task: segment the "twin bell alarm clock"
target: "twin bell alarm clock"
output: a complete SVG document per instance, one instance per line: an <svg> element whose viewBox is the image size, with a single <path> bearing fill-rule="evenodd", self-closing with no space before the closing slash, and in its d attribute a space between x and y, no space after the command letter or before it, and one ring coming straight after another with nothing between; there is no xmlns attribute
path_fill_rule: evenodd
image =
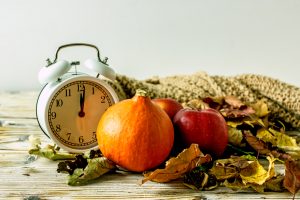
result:
<svg viewBox="0 0 300 200"><path fill-rule="evenodd" d="M36 105L36 114L39 125L43 132L55 142L60 147L68 152L77 153L81 153L93 149L98 149L98 145L96 137L96 131L99 120L107 108L118 102L118 96L112 88L104 79L115 80L115 71L107 65L107 58L101 60L99 50L96 46L84 43L74 43L61 46L57 49L54 61L52 62L48 59L48 65L42 68L38 75L39 82L45 84L38 97ZM58 54L61 49L74 46L84 46L91 47L97 50L97 59L89 59L84 62L83 66L98 74L95 77L84 73L77 72L76 65L80 65L80 61L70 62L63 60L58 60Z"/></svg>

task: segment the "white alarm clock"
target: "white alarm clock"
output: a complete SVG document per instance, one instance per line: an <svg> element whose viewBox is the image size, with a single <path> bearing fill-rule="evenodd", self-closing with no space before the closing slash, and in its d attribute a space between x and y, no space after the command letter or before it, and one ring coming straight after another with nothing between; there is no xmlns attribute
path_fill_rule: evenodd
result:
<svg viewBox="0 0 300 200"><path fill-rule="evenodd" d="M119 101L116 93L110 85L100 77L104 77L111 80L115 79L115 71L107 65L107 58L101 61L99 51L97 47L93 45L84 43L73 43L61 46L57 49L55 58L53 64L48 58L48 66L42 68L39 73L39 81L45 85L39 94L36 105L36 114L39 125L43 132L55 142L61 148L69 152L76 153L81 153L93 149L98 149L98 145L96 137L96 128L101 117L107 108ZM71 68L81 63L77 62L70 63L64 60L57 61L58 53L60 49L71 46L86 46L95 48L97 50L98 60L89 59L84 62L84 66L97 73L96 77L86 74L77 72L77 68L73 73Z"/></svg>

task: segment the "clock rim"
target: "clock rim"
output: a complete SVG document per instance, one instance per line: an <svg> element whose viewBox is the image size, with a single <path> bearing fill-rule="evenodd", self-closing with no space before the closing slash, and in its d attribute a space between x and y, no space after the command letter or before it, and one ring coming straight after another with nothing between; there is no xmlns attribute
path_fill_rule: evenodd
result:
<svg viewBox="0 0 300 200"><path fill-rule="evenodd" d="M50 139L56 144L63 149L69 152L76 153L82 153L91 150L95 150L99 149L97 141L93 147L80 149L71 147L66 145L57 138L54 133L52 133L48 120L48 111L50 103L55 94L63 87L68 84L77 81L86 81L95 82L102 85L109 92L112 97L114 102L114 104L120 101L116 93L110 85L103 80L99 78L94 77L84 74L71 74L71 76L68 76L58 81L49 83L44 86L41 91L38 97L36 105L36 115L39 126L46 136ZM42 97L47 98L46 102L42 103ZM38 113L42 111L42 115Z"/></svg>

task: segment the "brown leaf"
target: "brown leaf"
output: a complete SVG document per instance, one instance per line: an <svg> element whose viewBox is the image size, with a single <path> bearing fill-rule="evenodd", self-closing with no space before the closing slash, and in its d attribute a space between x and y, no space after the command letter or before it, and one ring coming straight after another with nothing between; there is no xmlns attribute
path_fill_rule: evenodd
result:
<svg viewBox="0 0 300 200"><path fill-rule="evenodd" d="M299 190L300 188L300 161L291 160L287 160L285 163L285 175L283 183L284 187L290 191L288 192L290 192L295 195Z"/></svg>
<svg viewBox="0 0 300 200"><path fill-rule="evenodd" d="M256 113L255 112L252 108L247 106L244 106L238 109L236 108L224 108L220 110L221 113L224 117L229 118L239 118L249 116L252 114Z"/></svg>
<svg viewBox="0 0 300 200"><path fill-rule="evenodd" d="M245 131L243 132L245 140L249 143L248 144L260 154L266 155L271 153L271 152L268 148L268 147L265 142L262 141L257 138L249 131Z"/></svg>
<svg viewBox="0 0 300 200"><path fill-rule="evenodd" d="M282 184L283 180L283 176L282 175L278 175L278 176L272 178L266 181L264 184L260 185L252 183L250 183L244 184L240 178L236 178L233 182L229 182L228 180L225 180L224 185L226 187L236 190L246 189L251 187L252 188L256 191L260 193L262 193L266 191L282 192L284 188L283 188Z"/></svg>
<svg viewBox="0 0 300 200"><path fill-rule="evenodd" d="M183 104L184 107L188 107L189 108L201 110L209 108L209 105L201 100L202 99L193 99L191 100L185 104Z"/></svg>
<svg viewBox="0 0 300 200"><path fill-rule="evenodd" d="M216 178L214 175L210 174L207 173L207 169L205 167L201 166L195 168L189 172L187 172L184 176L183 180L185 185L190 188L196 190L211 190L217 187L218 185L218 183Z"/></svg>
<svg viewBox="0 0 300 200"><path fill-rule="evenodd" d="M223 107L224 103L224 97L207 97L203 99L203 102L207 103L209 106L209 107L214 109L219 110Z"/></svg>
<svg viewBox="0 0 300 200"><path fill-rule="evenodd" d="M226 167L219 165L214 165L210 170L210 174L214 175L217 179L218 180L224 180L238 176L239 173L238 172L236 168L237 167L231 166L226 166Z"/></svg>
<svg viewBox="0 0 300 200"><path fill-rule="evenodd" d="M254 185L251 186L257 191L260 192L262 191L263 192L266 190L271 191L280 192L284 190L283 186L283 182L284 178L283 175L278 175L267 181L262 185L263 188L261 189L260 190L258 185L256 185L256 189Z"/></svg>
<svg viewBox="0 0 300 200"><path fill-rule="evenodd" d="M270 150L267 144L261 140L260 140L256 137L249 131L244 131L243 133L245 139L250 146L260 154L265 155L267 155L272 154L275 158L279 158L285 160L293 159L292 158L292 156L286 153L282 153L277 151L278 150Z"/></svg>
<svg viewBox="0 0 300 200"><path fill-rule="evenodd" d="M220 159L215 161L214 165L210 170L210 174L214 175L217 179L218 180L223 180L235 177L237 177L240 175L239 172L247 167L253 162L253 157L251 156L239 156L241 157L234 156L229 157L231 158L224 159Z"/></svg>
<svg viewBox="0 0 300 200"><path fill-rule="evenodd" d="M224 99L225 102L233 108L239 108L245 105L245 104L240 101L237 97L233 96L225 96Z"/></svg>
<svg viewBox="0 0 300 200"><path fill-rule="evenodd" d="M197 144L191 144L191 145L188 149L184 149L176 158L172 158L167 161L164 169L156 169L155 171L146 173L144 175L144 179L142 180L142 184L149 180L157 182L168 182L172 180L174 180L180 177L187 172L191 171L191 170L197 166L199 166L204 163L210 162L212 159L210 155L208 154L204 155L200 150Z"/></svg>

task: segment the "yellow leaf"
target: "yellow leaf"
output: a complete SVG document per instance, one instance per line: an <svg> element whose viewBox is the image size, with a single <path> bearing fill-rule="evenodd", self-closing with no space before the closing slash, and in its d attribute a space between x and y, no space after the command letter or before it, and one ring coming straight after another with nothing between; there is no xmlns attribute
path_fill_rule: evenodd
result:
<svg viewBox="0 0 300 200"><path fill-rule="evenodd" d="M268 130L266 129L262 129L258 130L256 137L265 142L268 142L272 144L272 145L287 151L300 151L300 148L297 143L295 139L289 136L284 133L277 131L273 129L269 128Z"/></svg>
<svg viewBox="0 0 300 200"><path fill-rule="evenodd" d="M243 124L243 121L227 121L227 123L226 121L227 125L233 128L237 128L236 127Z"/></svg>
<svg viewBox="0 0 300 200"><path fill-rule="evenodd" d="M265 125L262 119L258 118L257 119L247 120L244 121L244 123L245 123L253 127L255 126L253 125L259 125L263 127L265 127Z"/></svg>
<svg viewBox="0 0 300 200"><path fill-rule="evenodd" d="M218 180L224 180L238 176L238 172L236 168L232 166L228 166L226 167L218 165L214 165L210 170L210 174L214 175L217 179Z"/></svg>
<svg viewBox="0 0 300 200"><path fill-rule="evenodd" d="M217 180L224 180L230 178L237 177L239 176L239 172L240 170L245 168L250 165L253 161L253 159L257 159L254 157L250 156L246 156L236 157L232 156L232 157L225 159L220 159L215 161L214 165L210 170L210 174L214 174L212 175L216 176Z"/></svg>
<svg viewBox="0 0 300 200"><path fill-rule="evenodd" d="M180 177L187 172L191 171L191 170L197 166L199 166L204 163L210 162L212 159L210 155L208 154L204 155L200 150L197 144L191 144L191 145L188 149L184 149L176 158L172 158L167 161L164 169L156 169L155 171L146 173L144 175L144 179L142 180L142 184L149 180L157 182L168 182L172 180L174 180Z"/></svg>
<svg viewBox="0 0 300 200"><path fill-rule="evenodd" d="M274 145L275 147L276 145L276 139L274 135L267 130L263 128L261 130L260 128L257 132L256 137L261 140L265 142L268 142Z"/></svg>
<svg viewBox="0 0 300 200"><path fill-rule="evenodd" d="M245 184L250 183L254 183L260 185L264 184L265 182L273 177L274 177L275 173L274 166L274 161L277 160L273 158L275 157L267 156L267 160L269 161L269 165L268 170L265 170L261 164L256 160L250 164L250 165L245 168L241 170L240 175L241 178L243 183Z"/></svg>
<svg viewBox="0 0 300 200"><path fill-rule="evenodd" d="M229 143L239 147L243 146L242 142L243 138L243 134L242 131L235 128L231 127L228 126L228 139Z"/></svg>
<svg viewBox="0 0 300 200"><path fill-rule="evenodd" d="M280 148L283 147L281 148L288 147L298 147L296 140L296 139L293 138L283 133L270 128L269 127L269 131L276 137L276 146Z"/></svg>
<svg viewBox="0 0 300 200"><path fill-rule="evenodd" d="M230 188L234 190L239 190L243 189L252 188L256 191L260 193L262 193L266 191L271 191L282 192L283 190L283 181L284 177L283 175L279 175L279 176L274 177L271 179L266 181L264 184L260 185L253 183L248 183L246 184L242 183L241 179L239 178L234 179L234 181L232 182L230 182L227 180L224 181L224 186Z"/></svg>
<svg viewBox="0 0 300 200"><path fill-rule="evenodd" d="M268 106L267 105L264 101L260 100L261 101L257 101L254 105L253 103L251 106L255 111L255 114L259 117L263 117L269 114Z"/></svg>

